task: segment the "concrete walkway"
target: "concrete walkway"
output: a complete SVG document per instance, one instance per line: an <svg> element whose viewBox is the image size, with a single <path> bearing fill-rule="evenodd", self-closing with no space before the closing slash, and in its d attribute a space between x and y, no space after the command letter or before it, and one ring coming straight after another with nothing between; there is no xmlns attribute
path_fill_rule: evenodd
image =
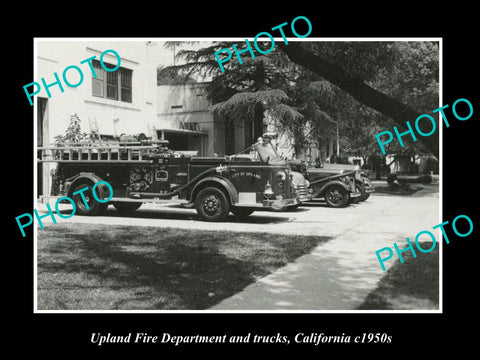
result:
<svg viewBox="0 0 480 360"><path fill-rule="evenodd" d="M419 231L428 229L435 233L431 228L440 222L438 214L438 193L426 197L418 198L388 197L374 196L362 205L362 213L352 217L347 214L337 219L337 223L342 222L344 226L333 226L328 229L322 229L321 235L331 235L335 239L318 246L315 250L245 288L242 292L222 301L209 310L333 310L354 310L376 286L384 274L375 255L375 251L384 247L393 247L394 242L400 245L406 244L405 237L413 239ZM392 260L385 263L388 268L393 264Z"/></svg>

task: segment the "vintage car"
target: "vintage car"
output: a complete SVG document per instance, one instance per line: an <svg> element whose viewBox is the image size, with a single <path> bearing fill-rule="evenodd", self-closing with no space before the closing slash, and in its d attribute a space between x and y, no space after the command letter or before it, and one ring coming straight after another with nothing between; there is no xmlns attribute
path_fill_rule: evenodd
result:
<svg viewBox="0 0 480 360"><path fill-rule="evenodd" d="M260 159L265 163L270 164L276 163L281 164L288 164L291 170L293 187L301 189L303 193L306 185L308 189L307 194L297 200L301 203L307 201L313 198L324 198L327 204L331 207L343 207L361 197L365 192L365 186L361 185L357 188L357 184L363 184L360 168L352 165L347 165L339 167L333 164L327 168L319 167L320 168L309 167L305 161L297 160L288 160L280 156L273 142L277 135L275 132L264 133L257 141L256 150ZM295 209L298 205L288 207L287 209Z"/></svg>
<svg viewBox="0 0 480 360"><path fill-rule="evenodd" d="M137 210L144 202L163 203L178 203L194 206L200 218L206 221L224 221L230 211L237 216L247 216L258 209L283 209L296 206L309 198L307 191L308 184L301 174L292 172L285 161L275 161L271 159L255 159L238 156L210 157L189 156L167 149L168 141L159 140L122 141L109 146L94 146L90 145L40 148L40 162L58 162L57 168L52 172L53 182L52 196L73 198L79 215L96 215L111 204L118 210L126 213ZM100 181L109 183L113 190L113 195L107 205L94 201L95 194L85 191L81 197L71 195ZM255 144L257 148L262 152L263 144ZM83 202L86 198L87 207Z"/></svg>
<svg viewBox="0 0 480 360"><path fill-rule="evenodd" d="M348 164L333 164L327 163L323 164L321 168L327 171L339 170L350 171L355 171L355 177L354 175L355 185L356 189L358 189L361 195L355 198L353 202L355 203L364 201L369 198L371 193L375 191L375 188L370 179L366 176L365 172L361 170L360 166L356 165Z"/></svg>
<svg viewBox="0 0 480 360"><path fill-rule="evenodd" d="M374 190L374 187L359 166L348 164L314 164L314 166L304 161L298 160L290 160L291 169L300 173L309 181L309 187L308 192L314 198L324 198L327 204L332 207L343 207L350 203L357 203L366 200Z"/></svg>
<svg viewBox="0 0 480 360"><path fill-rule="evenodd" d="M258 140L256 148L258 155L263 162L269 164L278 163L290 165L293 187L301 189L304 193L306 185L308 189L307 194L297 200L301 202L309 201L309 198L324 198L327 204L331 207L343 207L365 194L365 187L361 178L360 168L352 165L347 165L339 167L328 164L328 168L317 168L309 167L305 161L295 160L287 160L279 155L273 142L277 135L275 132L266 133ZM288 207L291 209L299 205Z"/></svg>

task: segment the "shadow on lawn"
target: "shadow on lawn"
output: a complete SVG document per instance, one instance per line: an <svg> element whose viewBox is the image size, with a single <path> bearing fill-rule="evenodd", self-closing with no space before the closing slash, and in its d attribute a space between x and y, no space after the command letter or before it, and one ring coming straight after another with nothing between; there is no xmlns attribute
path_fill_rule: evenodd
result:
<svg viewBox="0 0 480 360"><path fill-rule="evenodd" d="M317 245L329 238L309 236L286 236L275 234L265 234L204 231L193 231L165 228L145 228L92 225L84 226L63 224L50 227L39 236L38 285L42 290L39 294L39 309L56 307L60 302L64 308L73 309L130 309L189 310L206 309L226 298L235 294L251 283L300 256L309 252Z"/></svg>
<svg viewBox="0 0 480 360"><path fill-rule="evenodd" d="M439 306L439 248L437 245L434 250L428 253L422 253L418 252L417 258L413 258L412 254L408 251L402 255L405 261L403 265L398 258L379 283L377 288L369 294L358 308L360 310L438 310ZM431 248L433 244L432 242L426 242L421 246L426 249Z"/></svg>
<svg viewBox="0 0 480 360"><path fill-rule="evenodd" d="M139 209L127 215L123 214L112 208L108 208L102 215L108 217L123 217L147 219L158 219L181 220L201 220L195 210L183 209L179 212L171 211L167 206L166 208L150 209ZM269 211L255 211L253 214L245 218L238 218L231 214L227 217L226 222L236 222L262 224L272 224L285 222L289 220L289 217L268 216ZM72 211L60 211L66 215L68 215ZM294 211L301 211L299 208ZM304 209L303 211L308 211L308 209Z"/></svg>

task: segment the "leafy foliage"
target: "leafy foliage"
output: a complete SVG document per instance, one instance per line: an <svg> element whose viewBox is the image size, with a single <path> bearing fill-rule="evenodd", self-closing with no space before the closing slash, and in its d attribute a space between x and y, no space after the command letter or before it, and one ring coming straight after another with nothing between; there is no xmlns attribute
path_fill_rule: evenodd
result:
<svg viewBox="0 0 480 360"><path fill-rule="evenodd" d="M159 67L157 70L157 85L180 85L188 83L191 83L195 82L190 75L186 74L179 74L176 70L171 68Z"/></svg>
<svg viewBox="0 0 480 360"><path fill-rule="evenodd" d="M439 67L438 42L397 42L392 48L392 66L388 69L380 68L372 84L384 92L396 98L400 99L423 113L431 113L432 110L438 107L439 101Z"/></svg>
<svg viewBox="0 0 480 360"><path fill-rule="evenodd" d="M229 118L237 119L242 118L249 118L254 116L255 107L260 104L266 108L271 109L288 98L285 92L278 89L272 90L262 90L254 92L242 92L234 94L231 98L223 102L215 104L212 108L214 113Z"/></svg>
<svg viewBox="0 0 480 360"><path fill-rule="evenodd" d="M65 135L58 135L54 137L55 143L57 146L61 146L69 144L81 144L89 140L89 135L81 132L81 124L80 126L81 120L77 114L72 114L70 118L69 124L65 132Z"/></svg>
<svg viewBox="0 0 480 360"><path fill-rule="evenodd" d="M81 120L76 113L70 116L69 124L66 130L64 135L58 135L54 137L54 142L57 147L68 146L109 146L109 143L90 133L86 133L81 131Z"/></svg>
<svg viewBox="0 0 480 360"><path fill-rule="evenodd" d="M231 60L223 64L226 72L221 72L213 53L224 48L232 49L232 42L211 42L199 50L178 51L178 55L187 62L173 68L181 74L188 75L196 71L212 78L208 87L209 99L214 104L213 111L231 121L252 118L258 106L262 106L275 118L278 129L293 136L297 148L313 145L320 146L340 133L340 146L344 153L357 155L378 153L379 149L374 136L379 132L392 127L393 123L390 118L362 104L340 88L292 61L277 47L267 55L256 54L255 59L244 53L241 65L233 53ZM348 73L387 95L398 100L423 113L429 113L438 106L438 84L439 68L438 43L421 41L399 42L317 42L302 42L301 46L314 54L340 66ZM270 48L270 43L262 43L263 48ZM413 151L418 144L413 144Z"/></svg>
<svg viewBox="0 0 480 360"><path fill-rule="evenodd" d="M308 42L303 45L315 54L334 63L341 64L342 68L351 74L363 80L372 80L380 69L390 69L393 63L395 42L371 42L347 41L345 42Z"/></svg>

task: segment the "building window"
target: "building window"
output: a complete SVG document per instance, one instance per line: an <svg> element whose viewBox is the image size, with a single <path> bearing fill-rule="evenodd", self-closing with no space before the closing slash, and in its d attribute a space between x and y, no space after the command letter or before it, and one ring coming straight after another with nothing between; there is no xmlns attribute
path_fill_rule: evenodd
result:
<svg viewBox="0 0 480 360"><path fill-rule="evenodd" d="M125 102L132 103L132 70L126 69L121 67L117 70L112 72L108 72L103 69L99 61L93 60L92 62L97 78L92 78L92 95L95 96ZM109 68L114 68L115 66L105 63L103 64Z"/></svg>

